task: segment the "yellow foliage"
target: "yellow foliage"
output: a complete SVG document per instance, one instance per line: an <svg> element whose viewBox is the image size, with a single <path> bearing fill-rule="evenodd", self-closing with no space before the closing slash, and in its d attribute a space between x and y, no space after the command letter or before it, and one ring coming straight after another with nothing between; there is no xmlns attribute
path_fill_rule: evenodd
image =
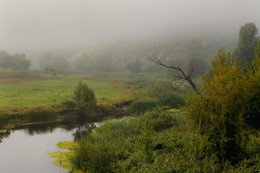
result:
<svg viewBox="0 0 260 173"><path fill-rule="evenodd" d="M63 149L69 150L73 150L77 148L78 147L78 143L77 143L70 141L63 141L65 142L60 142L57 144L58 148Z"/></svg>
<svg viewBox="0 0 260 173"><path fill-rule="evenodd" d="M224 49L219 49L219 51L215 58L212 62L212 69L213 77L203 76L203 90L200 95L195 93L189 98L187 102L189 106L187 108L189 114L195 120L195 124L199 125L200 130L207 130L205 126L210 125L214 120L214 125L218 126L221 116L228 113L231 117L232 116L237 123L242 123L244 116L247 111L248 107L248 103L250 99L255 93L254 86L251 81L247 78L237 66L233 59L231 53L226 53Z"/></svg>
<svg viewBox="0 0 260 173"><path fill-rule="evenodd" d="M58 151L52 152L47 153L53 158L55 159L51 161L55 164L53 165L55 165L71 171L74 173L81 173L81 171L77 170L72 170L72 165L70 161L70 158L74 157L75 153L75 149L78 147L78 143L70 141L63 141L65 142L60 142L57 144L58 148L63 149Z"/></svg>

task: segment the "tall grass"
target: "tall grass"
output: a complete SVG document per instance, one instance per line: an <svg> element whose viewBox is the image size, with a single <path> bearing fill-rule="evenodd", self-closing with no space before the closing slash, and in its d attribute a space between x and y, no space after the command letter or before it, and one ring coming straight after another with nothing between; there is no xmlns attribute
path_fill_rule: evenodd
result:
<svg viewBox="0 0 260 173"><path fill-rule="evenodd" d="M79 148L75 150L75 157L72 158L72 162L75 169L79 169L88 172L184 172L188 171L203 172L218 172L217 168L214 167L216 160L214 155L208 156L203 152L207 146L207 141L203 138L193 133L186 131L185 120L179 113L172 113L167 111L159 110L148 111L145 115L143 115L137 118L125 118L118 120L113 120L105 121L101 127L94 129L92 133L85 138L81 140Z"/></svg>

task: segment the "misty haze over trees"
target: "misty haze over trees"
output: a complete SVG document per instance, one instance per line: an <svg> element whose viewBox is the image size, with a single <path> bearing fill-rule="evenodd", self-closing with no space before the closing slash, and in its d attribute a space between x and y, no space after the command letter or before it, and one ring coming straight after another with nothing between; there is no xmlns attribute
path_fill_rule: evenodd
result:
<svg viewBox="0 0 260 173"><path fill-rule="evenodd" d="M128 63L138 60L143 64L141 71L156 71L157 69L149 66L144 59L144 53L156 44L162 57L171 63L173 61L178 64L186 66L187 60L193 59L195 61L207 59L202 63L209 63L219 47L225 47L231 50L235 48L238 41L238 31L240 26L251 21L259 21L259 15L255 15L259 1L253 0L249 2L242 1L235 1L240 8L233 8L233 3L229 2L216 1L210 2L203 0L195 1L174 1L166 0L162 2L156 1L128 1L121 3L115 0L104 2L100 0L96 1L87 1L81 0L75 3L58 0L54 2L50 0L33 2L29 0L13 2L3 0L0 8L1 20L0 41L1 49L13 54L18 53L25 53L32 64L32 69L46 69L88 71L115 71L126 69ZM257 22L256 27L260 28ZM57 61L61 62L59 66Z"/></svg>
<svg viewBox="0 0 260 173"><path fill-rule="evenodd" d="M191 0L111 0L107 1L103 0L0 0L0 171L9 172L157 172L259 172L260 168L260 24L260 0L231 0L227 1Z"/></svg>
<svg viewBox="0 0 260 173"><path fill-rule="evenodd" d="M4 51L0 51L0 68L5 69L11 69L15 71L22 70L28 70L31 64L31 63L27 58L25 54L19 54L9 55L8 52Z"/></svg>

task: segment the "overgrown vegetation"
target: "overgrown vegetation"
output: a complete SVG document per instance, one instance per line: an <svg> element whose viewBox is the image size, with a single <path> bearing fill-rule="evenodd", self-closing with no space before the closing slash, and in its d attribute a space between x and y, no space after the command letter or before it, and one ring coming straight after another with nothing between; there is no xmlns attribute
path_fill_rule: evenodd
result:
<svg viewBox="0 0 260 173"><path fill-rule="evenodd" d="M68 157L65 151L61 152L57 155L53 157L57 158L67 158L68 163L72 164L70 169L76 172L80 170L83 172L210 172L220 172L249 171L253 172L259 169L259 164L256 153L259 153L259 139L250 135L245 146L245 154L249 156L236 165L232 165L228 162L224 162L223 169L218 159L217 153L211 150L211 143L205 135L201 135L189 128L188 120L183 116L182 112L172 112L161 109L156 109L148 111L144 114L137 117L127 117L117 120L110 120L102 122L100 127L94 129L79 141L78 145ZM63 166L64 161L57 162L56 160L57 165Z"/></svg>

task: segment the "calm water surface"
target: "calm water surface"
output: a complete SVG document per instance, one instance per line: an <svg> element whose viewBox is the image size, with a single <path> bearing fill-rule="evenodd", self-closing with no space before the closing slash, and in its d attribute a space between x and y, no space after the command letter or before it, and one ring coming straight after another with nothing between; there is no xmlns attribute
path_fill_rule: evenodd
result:
<svg viewBox="0 0 260 173"><path fill-rule="evenodd" d="M56 146L57 143L63 141L73 141L73 134L76 130L74 129L65 130L64 128L48 127L42 128L35 126L31 128L13 131L9 136L2 139L2 143L0 143L0 173L61 173L67 173L68 171L59 167L55 166L52 162L52 158L48 154L48 152L59 150Z"/></svg>

